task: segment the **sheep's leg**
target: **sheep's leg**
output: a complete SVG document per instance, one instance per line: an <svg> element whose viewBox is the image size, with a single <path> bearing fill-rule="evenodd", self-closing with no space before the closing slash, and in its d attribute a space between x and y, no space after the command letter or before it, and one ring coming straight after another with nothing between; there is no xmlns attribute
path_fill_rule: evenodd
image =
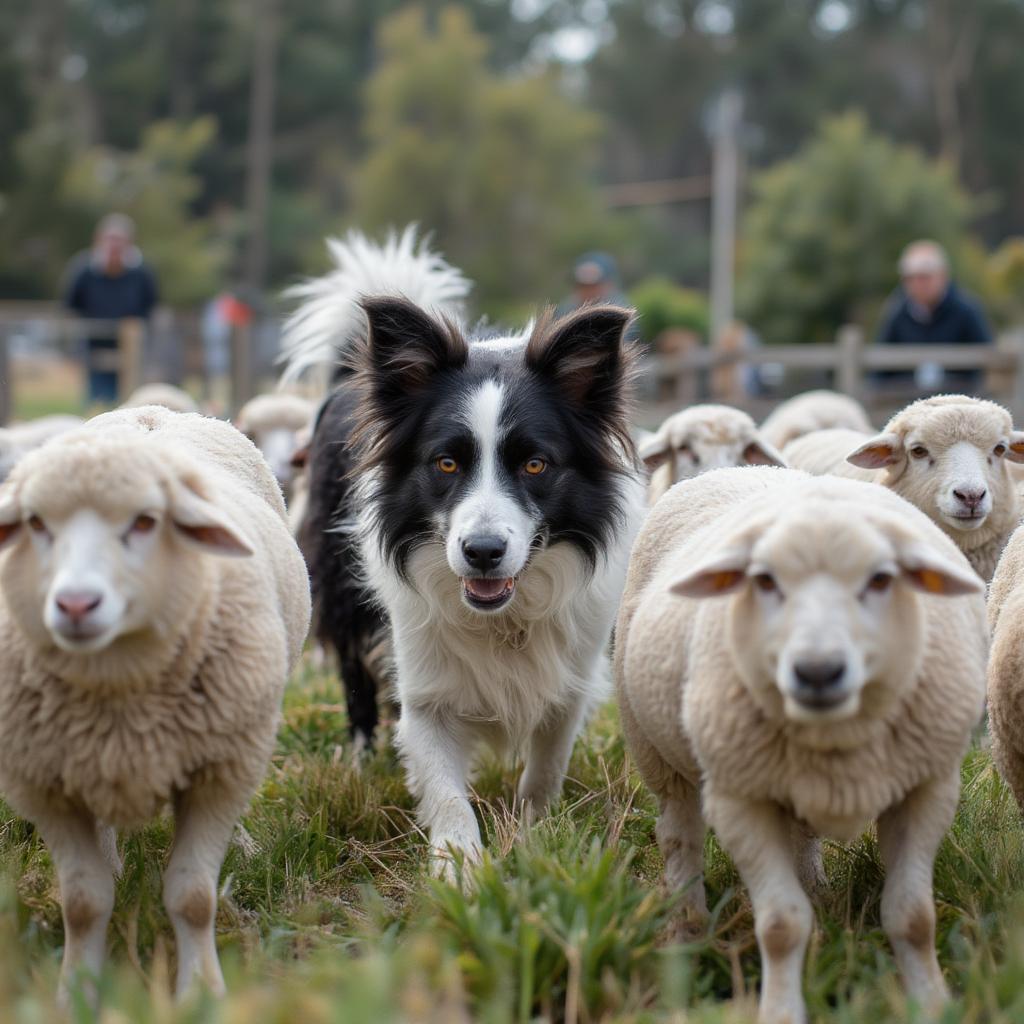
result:
<svg viewBox="0 0 1024 1024"><path fill-rule="evenodd" d="M933 892L933 869L936 852L953 819L959 795L959 773L945 779L929 782L912 792L898 805L881 816L878 821L878 842L887 873L882 898L882 922L893 948L908 994L929 1009L936 1009L948 1001L948 990L938 963L935 946L935 914Z"/></svg>
<svg viewBox="0 0 1024 1024"><path fill-rule="evenodd" d="M90 998L96 997L95 982L101 973L105 959L107 929L114 905L114 881L112 868L100 839L100 831L94 818L86 812L66 807L58 812L46 806L33 810L30 816L48 847L58 875L65 933L65 944L58 997L62 1004L67 1004L69 991L77 979L84 976Z"/></svg>
<svg viewBox="0 0 1024 1024"><path fill-rule="evenodd" d="M552 712L531 734L524 769L518 785L518 798L523 807L524 819L528 825L537 815L541 814L560 796L576 736L581 726L584 708L584 699L578 699Z"/></svg>
<svg viewBox="0 0 1024 1024"><path fill-rule="evenodd" d="M215 944L215 923L217 903L217 886L221 865L234 828L246 803L218 783L197 782L192 788L178 796L175 805L176 829L174 844L164 877L164 901L175 932L178 958L176 997L181 1000L198 978L214 995L223 995L225 988Z"/></svg>
<svg viewBox="0 0 1024 1024"><path fill-rule="evenodd" d="M792 845L793 819L775 804L706 793L705 808L709 821L736 864L751 896L755 919L755 929L762 960L762 984L758 1020L762 1024L803 1024L806 1016L801 987L803 961L813 922L812 906L803 888L794 863Z"/></svg>
<svg viewBox="0 0 1024 1024"><path fill-rule="evenodd" d="M658 844L664 860L666 885L670 893L682 892L678 929L684 939L701 933L706 925L708 913L703 878L703 856L706 827L701 811L699 787L676 775L660 798L660 809L655 831Z"/></svg>
<svg viewBox="0 0 1024 1024"><path fill-rule="evenodd" d="M469 862L479 859L481 841L479 827L467 794L467 777L471 753L471 736L449 719L422 709L404 705L399 723L398 742L407 768L407 783L417 802L419 818L427 830L434 854L436 872L452 881L455 875L452 851L462 854Z"/></svg>
<svg viewBox="0 0 1024 1024"><path fill-rule="evenodd" d="M815 835L805 823L795 820L792 824L792 850L797 872L805 891L813 901L827 884L820 839Z"/></svg>

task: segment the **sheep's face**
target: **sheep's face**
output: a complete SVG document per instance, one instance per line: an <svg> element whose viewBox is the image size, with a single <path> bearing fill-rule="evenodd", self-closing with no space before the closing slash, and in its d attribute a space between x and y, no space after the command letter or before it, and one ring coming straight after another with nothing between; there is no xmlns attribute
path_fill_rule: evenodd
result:
<svg viewBox="0 0 1024 1024"><path fill-rule="evenodd" d="M297 452L300 446L299 432L285 427L275 427L252 433L248 435L263 455L283 492L288 495L291 489L296 471L294 461Z"/></svg>
<svg viewBox="0 0 1024 1024"><path fill-rule="evenodd" d="M979 592L983 585L975 575L918 542L906 528L889 520L833 506L812 507L778 517L748 532L726 551L672 586L674 593L700 597L733 592L731 653L743 679L767 712L798 722L839 721L863 713L875 713L914 682L923 641L921 607L914 590L943 595Z"/></svg>
<svg viewBox="0 0 1024 1024"><path fill-rule="evenodd" d="M652 472L665 465L670 466L671 482L687 479L715 469L756 465L786 465L782 455L757 435L754 423L744 413L729 409L725 415L718 413L705 419L684 414L669 419L660 430L641 445L639 454L644 463Z"/></svg>
<svg viewBox="0 0 1024 1024"><path fill-rule="evenodd" d="M1024 432L1013 430L1008 414L995 415L987 408L979 410L969 405L937 407L904 432L885 433L867 442L849 456L848 461L863 468L887 468L887 484L926 513L950 534L969 533L980 529L994 511L1010 508L1013 503L1013 482L1004 463L1008 461L1024 462Z"/></svg>
<svg viewBox="0 0 1024 1024"><path fill-rule="evenodd" d="M0 570L0 580L13 613L32 639L74 653L99 653L121 637L147 630L167 633L189 618L203 571L195 559L183 558L184 544L221 555L251 555L252 548L228 517L208 498L203 481L189 468L160 458L140 445L87 444L80 441L34 453L18 466L0 503L0 542L12 548Z"/></svg>

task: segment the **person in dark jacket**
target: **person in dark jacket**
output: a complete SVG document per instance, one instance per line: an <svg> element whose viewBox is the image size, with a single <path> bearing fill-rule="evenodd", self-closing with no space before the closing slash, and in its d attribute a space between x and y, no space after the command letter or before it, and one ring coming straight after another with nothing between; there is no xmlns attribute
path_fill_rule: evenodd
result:
<svg viewBox="0 0 1024 1024"><path fill-rule="evenodd" d="M978 303L962 292L951 280L948 259L942 247L933 241L922 240L907 245L899 264L901 288L890 301L877 340L881 345L983 345L993 343L992 332ZM913 374L887 373L878 375L887 381L914 382L924 391L948 390L977 392L983 383L983 374L979 371L945 371L934 363L923 363Z"/></svg>
<svg viewBox="0 0 1024 1024"><path fill-rule="evenodd" d="M114 213L104 218L97 227L92 248L74 259L69 268L65 299L66 306L83 318L108 321L130 318L147 319L158 301L157 280L134 243L134 224L127 216ZM114 403L118 397L118 343L116 330L105 324L102 329L91 331L87 341L88 403Z"/></svg>

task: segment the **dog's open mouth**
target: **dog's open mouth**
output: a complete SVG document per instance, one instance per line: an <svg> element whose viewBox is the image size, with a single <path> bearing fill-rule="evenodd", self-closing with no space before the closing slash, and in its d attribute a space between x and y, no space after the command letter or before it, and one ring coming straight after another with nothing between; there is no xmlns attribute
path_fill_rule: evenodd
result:
<svg viewBox="0 0 1024 1024"><path fill-rule="evenodd" d="M475 578L463 577L462 581L464 597L472 607L484 610L494 610L502 607L510 601L515 591L516 581L514 577L504 578Z"/></svg>

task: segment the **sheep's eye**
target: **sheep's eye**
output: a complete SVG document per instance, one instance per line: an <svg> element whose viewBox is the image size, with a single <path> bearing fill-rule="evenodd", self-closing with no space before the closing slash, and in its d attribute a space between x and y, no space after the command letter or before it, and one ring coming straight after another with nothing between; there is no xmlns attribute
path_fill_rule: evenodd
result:
<svg viewBox="0 0 1024 1024"><path fill-rule="evenodd" d="M994 456L1000 457L1004 455L1007 449L1007 445L1000 443L994 447L993 452Z"/></svg>
<svg viewBox="0 0 1024 1024"><path fill-rule="evenodd" d="M890 573L884 572L880 572L873 575L867 583L866 590L871 592L882 593L886 592L890 587L893 581L893 577Z"/></svg>
<svg viewBox="0 0 1024 1024"><path fill-rule="evenodd" d="M756 587L761 591L765 593L775 593L779 590L778 585L774 577L768 573L761 573L754 576L753 580Z"/></svg>
<svg viewBox="0 0 1024 1024"><path fill-rule="evenodd" d="M925 447L921 445L915 445L910 450L911 456L916 459L922 459L928 457L929 453Z"/></svg>
<svg viewBox="0 0 1024 1024"><path fill-rule="evenodd" d="M546 461L539 457L533 457L525 462L523 468L528 475L539 475L545 472L547 465Z"/></svg>
<svg viewBox="0 0 1024 1024"><path fill-rule="evenodd" d="M442 456L437 459L435 464L438 470L443 473L449 475L457 473L459 469L459 465L455 459L446 456Z"/></svg>
<svg viewBox="0 0 1024 1024"><path fill-rule="evenodd" d="M157 524L156 520L153 516L146 514L140 514L133 520L130 530L132 533L143 534L147 534L153 531Z"/></svg>
<svg viewBox="0 0 1024 1024"><path fill-rule="evenodd" d="M46 527L42 519L37 515L33 514L28 518L27 523L29 527L33 532L41 534L46 533Z"/></svg>

